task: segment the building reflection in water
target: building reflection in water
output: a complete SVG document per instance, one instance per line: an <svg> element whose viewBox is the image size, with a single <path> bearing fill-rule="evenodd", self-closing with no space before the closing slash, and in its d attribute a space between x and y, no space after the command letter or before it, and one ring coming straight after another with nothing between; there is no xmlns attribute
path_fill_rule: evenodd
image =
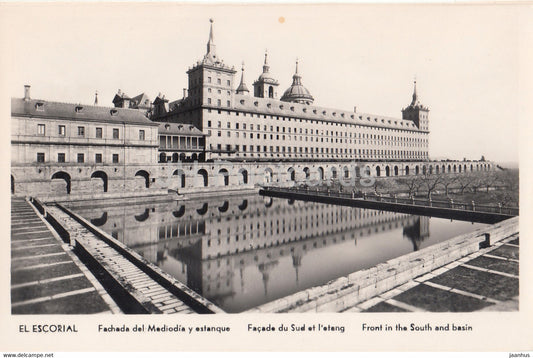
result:
<svg viewBox="0 0 533 358"><path fill-rule="evenodd" d="M313 286L324 284L331 280L448 238L445 234L430 235L430 222L439 221L439 233L442 225L457 224L438 219L405 214L265 197L253 196L188 201L107 207L103 209L78 207L74 210L172 275L228 312L239 312ZM472 231L472 225L465 225L465 230Z"/></svg>

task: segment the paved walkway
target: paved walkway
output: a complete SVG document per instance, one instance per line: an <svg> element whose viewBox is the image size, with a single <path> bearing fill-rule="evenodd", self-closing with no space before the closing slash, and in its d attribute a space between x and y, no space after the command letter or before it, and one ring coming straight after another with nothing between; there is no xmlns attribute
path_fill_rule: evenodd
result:
<svg viewBox="0 0 533 358"><path fill-rule="evenodd" d="M30 204L21 198L11 198L11 305L13 314L75 314L108 313L118 310L107 294L94 277L78 260L69 247L50 231L47 225Z"/></svg>
<svg viewBox="0 0 533 358"><path fill-rule="evenodd" d="M120 253L92 233L78 222L57 207L50 206L46 209L52 214L70 234L72 239L77 240L77 245L81 245L98 263L102 269L106 270L108 274L114 278L118 284L122 285L149 313L182 314L190 314L196 312L168 290L153 279ZM126 311L128 306L126 303L122 302L119 294L115 299L123 304Z"/></svg>
<svg viewBox="0 0 533 358"><path fill-rule="evenodd" d="M408 282L403 285L347 309L344 311L361 312L452 312L493 311L518 311L519 277L519 238L516 234L493 245Z"/></svg>

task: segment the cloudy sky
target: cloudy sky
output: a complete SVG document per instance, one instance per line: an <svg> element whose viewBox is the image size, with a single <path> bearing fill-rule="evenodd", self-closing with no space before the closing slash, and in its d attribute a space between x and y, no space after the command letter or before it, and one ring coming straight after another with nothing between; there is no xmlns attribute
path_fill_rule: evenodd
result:
<svg viewBox="0 0 533 358"><path fill-rule="evenodd" d="M69 4L2 4L0 28L3 50L1 68L7 93L13 97L22 97L24 84L31 84L32 97L50 100L90 104L94 101L94 92L98 89L100 105L112 105L111 101L118 88L132 96L145 92L153 99L160 91L171 99L180 98L187 83L186 70L204 55L208 36L209 18L214 18L215 40L219 57L237 69L245 62L245 77L249 88L260 73L265 50L268 49L271 72L280 82L279 96L290 85L296 58L300 59L299 71L305 85L314 96L316 105L351 110L356 106L358 111L400 117L402 108L410 103L415 75L421 101L430 108L430 157L479 159L483 154L489 160L518 162L519 114L521 83L525 75L524 60L524 7L502 6L399 5L287 6L212 6L165 4L151 5L130 3L70 5Z"/></svg>

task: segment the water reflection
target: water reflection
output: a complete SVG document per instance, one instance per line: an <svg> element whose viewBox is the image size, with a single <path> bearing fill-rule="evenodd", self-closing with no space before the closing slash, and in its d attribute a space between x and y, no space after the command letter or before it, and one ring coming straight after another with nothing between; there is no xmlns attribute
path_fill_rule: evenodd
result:
<svg viewBox="0 0 533 358"><path fill-rule="evenodd" d="M330 280L427 246L483 225L388 212L257 196L175 202L109 207L103 209L78 207L74 210L190 287L229 312L239 312L307 288L326 283Z"/></svg>

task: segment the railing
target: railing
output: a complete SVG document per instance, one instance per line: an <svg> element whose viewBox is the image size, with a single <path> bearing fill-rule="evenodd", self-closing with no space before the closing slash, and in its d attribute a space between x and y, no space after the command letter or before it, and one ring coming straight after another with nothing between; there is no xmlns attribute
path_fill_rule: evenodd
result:
<svg viewBox="0 0 533 358"><path fill-rule="evenodd" d="M368 194L354 191L348 192L338 191L329 189L324 191L317 188L301 187L276 187L264 186L262 189L288 193L301 193L313 195L343 198L347 198L387 203L427 207L442 208L485 213L494 213L513 216L519 216L519 208L513 207L508 207L501 205L496 206L480 204L476 204L475 201L468 203L455 202L452 200L446 201L421 198L404 198L395 196L391 196Z"/></svg>

